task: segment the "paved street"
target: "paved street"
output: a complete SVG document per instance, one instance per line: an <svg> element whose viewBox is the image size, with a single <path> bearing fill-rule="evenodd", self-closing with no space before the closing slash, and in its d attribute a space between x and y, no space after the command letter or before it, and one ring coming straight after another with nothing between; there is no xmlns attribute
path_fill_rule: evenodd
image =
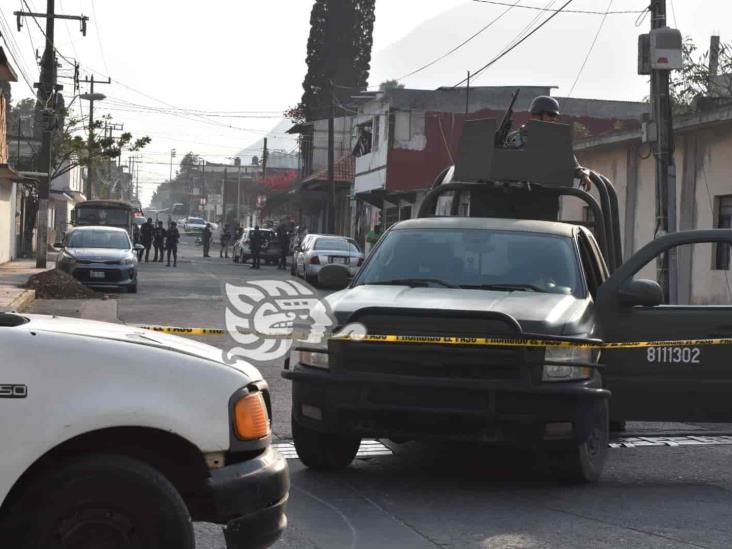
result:
<svg viewBox="0 0 732 549"><path fill-rule="evenodd" d="M528 455L469 447L446 447L387 443L395 454L358 459L352 468L338 473L309 472L296 460L290 460L293 485L288 513L290 526L277 548L421 548L448 547L501 548L637 548L729 547L732 534L732 445L690 446L623 447L611 449L603 480L596 486L568 486L546 481ZM123 322L138 324L151 323L191 327L224 328L223 283L242 281L256 277L285 278L290 274L267 266L258 272L219 258L215 248L210 259L200 258L201 252L185 237L177 270L160 264L141 265L139 294L115 294L115 299L90 303L37 302L33 311L85 315L117 316ZM274 430L278 444L289 441L289 384L279 377L280 363L260 366L270 385L274 402ZM728 425L629 424L632 433L648 436L679 433L732 432ZM223 536L218 525L196 524L198 547L205 549L224 548ZM209 337L205 341L218 346L231 344L227 338Z"/></svg>

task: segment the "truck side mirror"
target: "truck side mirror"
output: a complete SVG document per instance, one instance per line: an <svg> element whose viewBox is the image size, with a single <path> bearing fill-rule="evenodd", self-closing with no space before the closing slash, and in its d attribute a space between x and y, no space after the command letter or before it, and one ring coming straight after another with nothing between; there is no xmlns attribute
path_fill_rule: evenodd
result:
<svg viewBox="0 0 732 549"><path fill-rule="evenodd" d="M618 300L619 304L626 307L639 306L656 306L664 303L664 296L663 291L657 281L641 279L639 280L631 280L625 283L617 292Z"/></svg>

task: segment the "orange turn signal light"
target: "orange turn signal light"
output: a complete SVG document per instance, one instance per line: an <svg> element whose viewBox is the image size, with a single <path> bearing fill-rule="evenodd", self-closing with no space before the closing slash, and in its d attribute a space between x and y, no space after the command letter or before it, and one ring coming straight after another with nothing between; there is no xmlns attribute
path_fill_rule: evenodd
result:
<svg viewBox="0 0 732 549"><path fill-rule="evenodd" d="M270 425L267 410L263 396L260 392L254 392L247 395L240 399L234 406L234 422L236 434L240 439L247 440L254 440L262 438L266 436L270 433Z"/></svg>

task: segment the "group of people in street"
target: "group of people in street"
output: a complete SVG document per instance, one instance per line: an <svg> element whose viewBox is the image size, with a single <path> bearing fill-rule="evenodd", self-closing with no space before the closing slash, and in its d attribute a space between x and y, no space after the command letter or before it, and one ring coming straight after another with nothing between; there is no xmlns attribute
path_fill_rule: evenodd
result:
<svg viewBox="0 0 732 549"><path fill-rule="evenodd" d="M243 228L238 224L233 233L232 232L229 225L226 223L219 237L220 241L220 258L229 258L229 252L234 242L238 241L243 234ZM203 247L203 257L210 257L210 249L213 238L213 231L210 223L207 223L201 234L201 243Z"/></svg>
<svg viewBox="0 0 732 549"><path fill-rule="evenodd" d="M138 260L141 261L149 262L150 250L154 248L154 255L153 262L163 262L167 251L167 266L171 267L171 257L173 261L172 266L177 268L177 260L178 244L180 240L180 234L176 222L170 221L167 230L161 220L154 224L152 218L148 218L146 222L139 227L135 224L133 238L134 243L143 245L143 249L138 251Z"/></svg>

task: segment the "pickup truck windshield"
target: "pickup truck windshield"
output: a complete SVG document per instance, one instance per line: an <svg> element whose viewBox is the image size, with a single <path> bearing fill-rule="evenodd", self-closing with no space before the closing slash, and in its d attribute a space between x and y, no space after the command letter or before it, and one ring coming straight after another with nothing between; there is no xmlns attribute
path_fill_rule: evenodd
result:
<svg viewBox="0 0 732 549"><path fill-rule="evenodd" d="M131 247L128 236L123 232L104 230L85 230L71 233L66 244L66 248L95 248L118 249L130 249Z"/></svg>
<svg viewBox="0 0 732 549"><path fill-rule="evenodd" d="M366 284L450 287L506 291L535 291L578 295L583 292L577 257L572 240L567 237L539 233L472 229L431 229L427 230L396 230L389 233L356 281L357 285Z"/></svg>

